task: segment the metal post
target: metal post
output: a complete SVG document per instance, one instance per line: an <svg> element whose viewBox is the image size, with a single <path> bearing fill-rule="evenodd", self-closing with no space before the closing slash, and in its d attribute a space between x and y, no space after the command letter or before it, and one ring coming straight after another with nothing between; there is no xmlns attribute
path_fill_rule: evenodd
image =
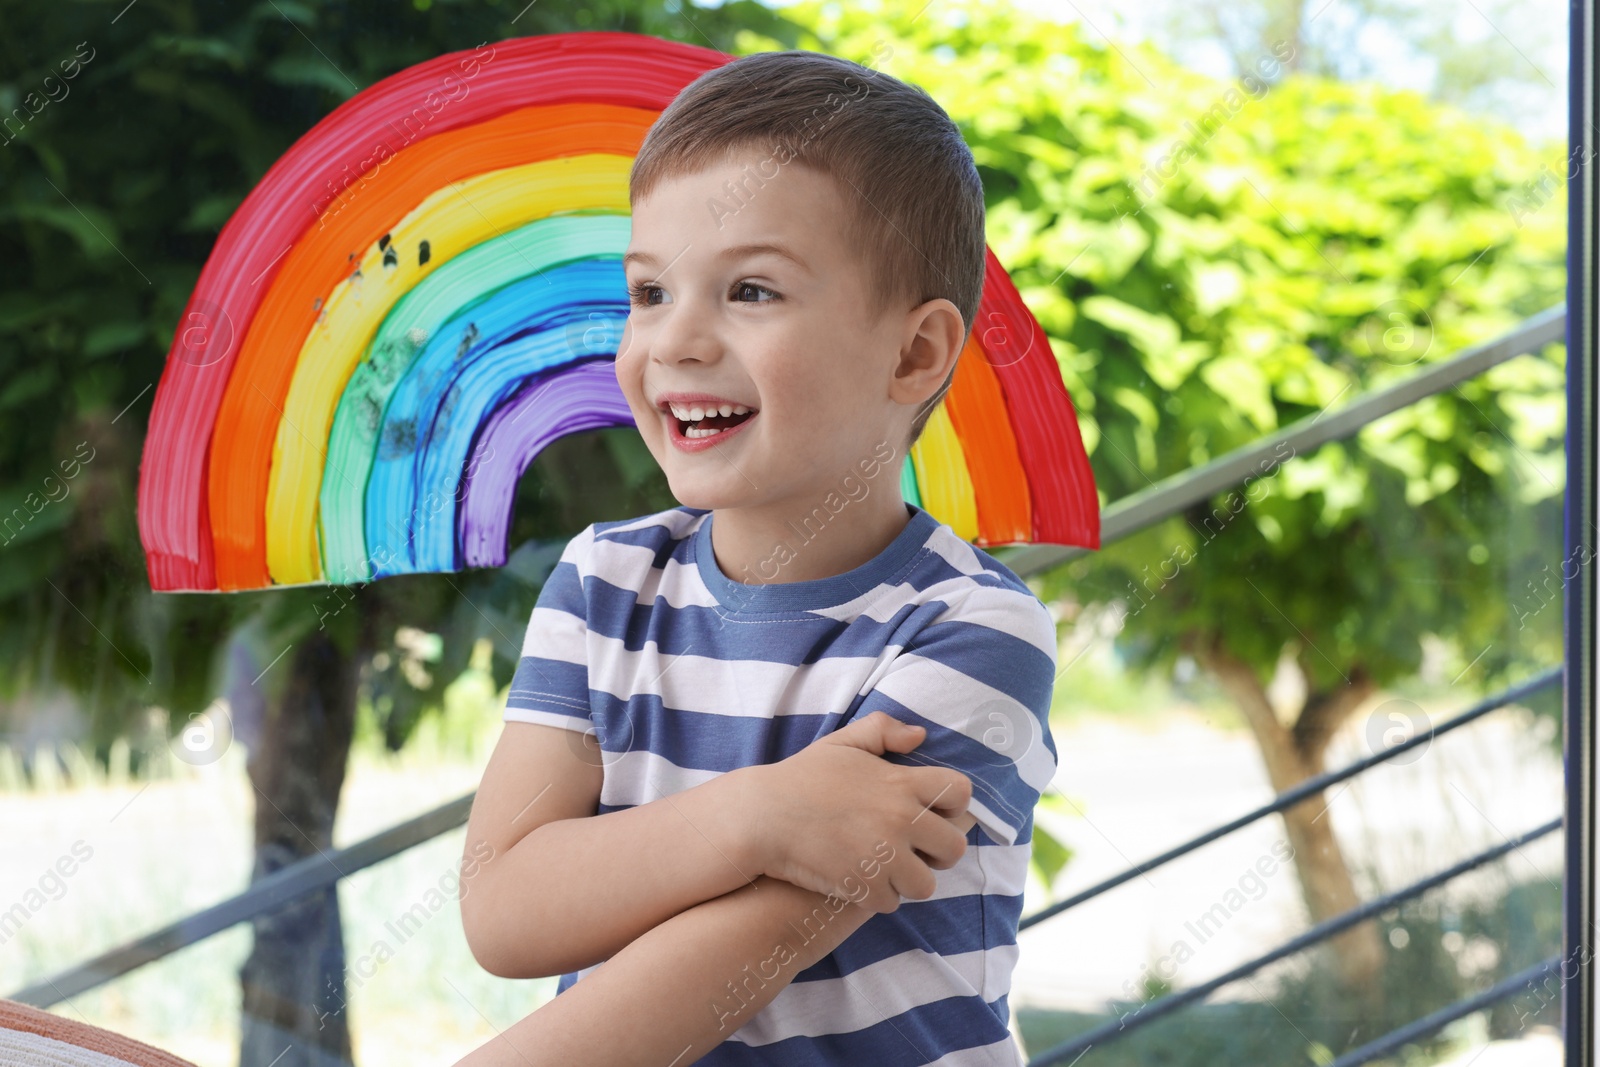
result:
<svg viewBox="0 0 1600 1067"><path fill-rule="evenodd" d="M1566 847L1563 904L1563 1032L1567 1067L1596 1067L1594 948L1595 944L1595 752L1596 574L1596 423L1595 384L1597 204L1595 154L1597 146L1595 0L1570 0L1568 206L1569 210L1567 354L1568 403L1564 578L1565 594L1565 697Z"/></svg>

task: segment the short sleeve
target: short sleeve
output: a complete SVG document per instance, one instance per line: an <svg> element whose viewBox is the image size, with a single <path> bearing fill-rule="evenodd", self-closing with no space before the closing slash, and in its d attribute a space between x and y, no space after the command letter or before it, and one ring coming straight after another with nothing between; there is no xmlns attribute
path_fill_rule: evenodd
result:
<svg viewBox="0 0 1600 1067"><path fill-rule="evenodd" d="M591 730L591 708L586 645L587 627L583 579L595 529L592 524L570 541L540 591L526 631L519 661L508 693L504 720L553 726L582 731Z"/></svg>
<svg viewBox="0 0 1600 1067"><path fill-rule="evenodd" d="M907 766L946 766L965 773L973 784L969 811L991 841L1015 845L1030 823L1038 798L1054 777L1058 755L1048 726L1056 662L1055 624L1046 607L1030 593L1007 585L979 585L953 602L909 641L865 696L853 718L857 719L881 710L902 721L926 728L924 741L909 753L889 753L883 758Z"/></svg>

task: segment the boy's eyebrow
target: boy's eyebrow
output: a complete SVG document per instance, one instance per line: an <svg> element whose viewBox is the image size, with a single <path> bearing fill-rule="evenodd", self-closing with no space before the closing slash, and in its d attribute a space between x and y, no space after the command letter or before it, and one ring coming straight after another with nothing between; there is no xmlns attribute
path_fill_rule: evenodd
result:
<svg viewBox="0 0 1600 1067"><path fill-rule="evenodd" d="M763 254L775 255L791 262L804 271L811 273L811 266L797 254L781 245L772 243L750 243L728 247L721 251L718 258L725 259L745 258ZM625 267L630 264L649 265L659 264L660 260L649 252L631 251L624 255L622 262Z"/></svg>

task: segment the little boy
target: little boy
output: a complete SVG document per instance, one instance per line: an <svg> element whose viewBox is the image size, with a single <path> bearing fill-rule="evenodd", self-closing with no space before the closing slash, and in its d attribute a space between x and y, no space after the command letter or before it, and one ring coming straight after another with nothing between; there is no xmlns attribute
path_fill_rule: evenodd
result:
<svg viewBox="0 0 1600 1067"><path fill-rule="evenodd" d="M1052 617L1017 576L900 495L905 454L948 387L980 301L985 249L983 190L969 150L947 114L921 90L842 59L802 51L740 57L689 84L652 126L631 170L632 236L624 262L632 306L614 368L639 429L682 506L634 520L594 523L570 542L534 608L504 718L468 827L461 910L469 945L484 968L508 978L561 975L555 999L461 1063L699 1065L1020 1065L1007 1004L1036 801L1057 767L1047 720L1057 655Z"/></svg>

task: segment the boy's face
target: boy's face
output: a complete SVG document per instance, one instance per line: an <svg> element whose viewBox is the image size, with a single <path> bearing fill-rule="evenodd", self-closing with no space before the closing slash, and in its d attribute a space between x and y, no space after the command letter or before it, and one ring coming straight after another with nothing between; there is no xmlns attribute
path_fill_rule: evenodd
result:
<svg viewBox="0 0 1600 1067"><path fill-rule="evenodd" d="M845 230L846 207L832 179L794 161L782 166L758 151L696 173L666 179L633 208L631 237L625 265L632 306L616 360L616 376L646 443L663 470L679 503L698 508L812 507L886 444L895 458L885 466L897 489L905 439L916 408L906 401L905 376L896 374L902 347L916 331L904 310L869 316L865 265ZM681 417L725 406L748 408L697 426Z"/></svg>

